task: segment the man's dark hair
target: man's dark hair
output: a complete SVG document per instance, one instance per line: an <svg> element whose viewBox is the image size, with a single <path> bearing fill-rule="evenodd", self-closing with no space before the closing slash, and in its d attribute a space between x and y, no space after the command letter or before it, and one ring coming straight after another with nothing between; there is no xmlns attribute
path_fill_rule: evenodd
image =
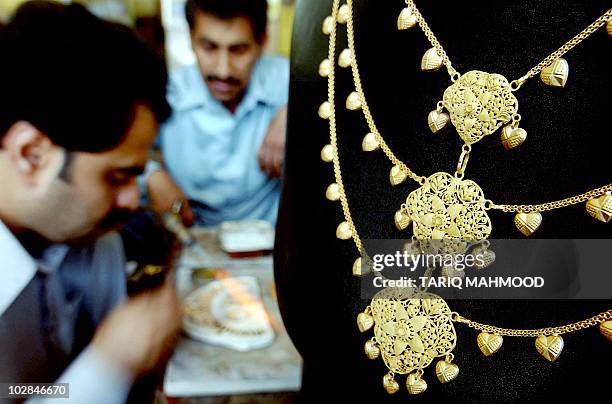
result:
<svg viewBox="0 0 612 404"><path fill-rule="evenodd" d="M133 120L136 103L143 103L153 111L160 124L168 118L170 109L165 97L167 74L164 62L126 27L99 19L78 4L66 6L46 1L37 0L23 4L0 34L0 140L14 123L22 120L30 123L47 135L54 144L71 151L102 152L118 146L124 138Z"/></svg>
<svg viewBox="0 0 612 404"><path fill-rule="evenodd" d="M252 25L254 35L257 41L261 41L265 35L267 23L267 13L268 7L267 0L187 0L186 5L186 15L187 21L191 29L194 29L195 16L197 11L208 13L216 17L223 19L228 19L241 16L249 19Z"/></svg>

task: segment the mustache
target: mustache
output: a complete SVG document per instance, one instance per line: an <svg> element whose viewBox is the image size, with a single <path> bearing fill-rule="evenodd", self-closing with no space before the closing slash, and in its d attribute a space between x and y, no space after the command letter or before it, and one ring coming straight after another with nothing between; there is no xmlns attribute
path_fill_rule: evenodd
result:
<svg viewBox="0 0 612 404"><path fill-rule="evenodd" d="M112 209L99 223L99 227L104 230L113 228L119 225L125 224L129 222L134 216L136 212L132 210L128 209Z"/></svg>
<svg viewBox="0 0 612 404"><path fill-rule="evenodd" d="M222 82L226 84L233 85L235 86L240 84L240 80L234 77L221 78L217 76L211 75L209 75L205 77L207 81L217 81Z"/></svg>

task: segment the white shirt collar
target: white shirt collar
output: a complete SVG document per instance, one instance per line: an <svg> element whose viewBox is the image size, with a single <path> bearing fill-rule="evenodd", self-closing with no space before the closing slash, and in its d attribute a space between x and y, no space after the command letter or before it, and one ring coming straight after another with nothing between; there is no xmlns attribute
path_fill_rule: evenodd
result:
<svg viewBox="0 0 612 404"><path fill-rule="evenodd" d="M36 273L37 269L37 263L24 248L2 221L0 221L0 258L1 262L0 273L0 315L1 317L32 279Z"/></svg>

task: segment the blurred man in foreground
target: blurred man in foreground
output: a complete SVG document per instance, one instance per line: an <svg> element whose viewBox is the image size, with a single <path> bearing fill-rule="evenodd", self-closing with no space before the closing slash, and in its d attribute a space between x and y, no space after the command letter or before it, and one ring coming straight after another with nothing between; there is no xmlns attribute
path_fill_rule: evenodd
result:
<svg viewBox="0 0 612 404"><path fill-rule="evenodd" d="M180 306L171 281L154 290L126 299L125 263L120 239L114 232L138 206L140 197L135 177L142 172L159 125L170 115L165 98L166 75L163 63L127 29L100 20L78 5L65 6L45 1L33 1L22 6L0 34L0 177L2 194L0 201L0 321L0 382L13 383L69 382L70 399L61 402L114 404L125 402L133 381L151 371L169 351L179 325Z"/></svg>

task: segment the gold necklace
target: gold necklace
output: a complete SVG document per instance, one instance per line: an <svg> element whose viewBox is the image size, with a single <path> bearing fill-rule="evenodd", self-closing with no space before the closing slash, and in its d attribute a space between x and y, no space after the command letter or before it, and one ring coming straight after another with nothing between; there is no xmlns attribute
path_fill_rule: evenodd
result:
<svg viewBox="0 0 612 404"><path fill-rule="evenodd" d="M364 344L364 352L369 359L382 358L389 371L382 379L383 388L390 394L394 394L401 388L395 378L397 374L407 375L406 387L409 394L419 394L426 390L427 384L423 378L424 370L437 358L442 358L435 365L437 377L442 384L457 378L459 368L454 362L452 351L455 347L457 338L453 323L462 323L481 332L477 338L478 348L487 356L492 355L501 348L504 336L536 338L535 343L536 350L546 359L552 362L558 358L564 346L562 335L598 325L603 336L612 342L612 309L587 319L563 326L524 330L502 328L473 321L450 310L446 302L437 296L420 289L409 289L387 288L377 294L366 309L357 316L357 326L362 333L374 328L374 336ZM343 183L337 140L335 105L335 73L333 65L327 73L329 114L326 118L329 122L330 144L326 146L331 155L321 154L324 160L333 163L335 181L326 192L328 199L340 201L345 221L338 226L336 233L338 238L353 240L361 256L369 259L353 221ZM324 23L324 32L330 36L327 61L335 61L336 33L336 22L338 17L339 0L334 0L332 11L333 24ZM369 270L362 266L362 258L358 257L353 264L353 274L357 276L366 275Z"/></svg>
<svg viewBox="0 0 612 404"><path fill-rule="evenodd" d="M410 178L419 184L420 188L410 193L404 205L394 214L394 221L400 232L412 224L414 236L419 239L431 239L450 238L468 240L484 240L490 235L492 228L487 211L493 209L515 214L514 223L518 230L526 236L533 234L542 223L542 212L586 202L586 210L589 215L605 223L612 219L612 183L572 197L545 203L524 205L497 204L486 198L479 185L473 181L463 179L473 145L467 142L463 145L455 175L440 171L428 177L419 176L403 162L397 158L377 129L364 94L356 56L352 10L352 0L348 0L339 10L337 18L327 17L323 24L323 32L328 35L337 22L347 24L348 47L339 54L338 63L341 67L351 67L355 89L346 99L346 108L350 110L361 110L370 130L363 140L362 147L364 151L382 150L393 165L390 172L390 183L395 186ZM610 19L612 12L611 8L587 28L540 63L524 76L528 78L548 68L551 61L567 52ZM405 26L399 23L406 18L406 10L420 23L432 43L437 44L433 49L442 49L418 11L413 7L404 9L400 15L398 26ZM328 75L333 65L329 58L320 63L319 72L324 78ZM319 117L327 119L332 112L330 103L326 101L319 107ZM331 148L326 144L321 155L324 160L331 161ZM517 127L520 118L516 115L509 127L514 131ZM338 197L333 183L327 195L332 198ZM455 81L464 78L453 69ZM447 66L453 68L445 55ZM483 87L478 87L480 92L482 97ZM508 84L502 90L508 92Z"/></svg>

